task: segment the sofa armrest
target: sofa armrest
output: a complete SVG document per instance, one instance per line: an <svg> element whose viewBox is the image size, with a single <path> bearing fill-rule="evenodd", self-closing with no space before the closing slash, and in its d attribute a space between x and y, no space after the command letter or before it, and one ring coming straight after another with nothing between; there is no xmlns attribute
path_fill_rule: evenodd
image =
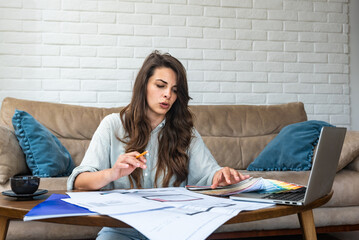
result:
<svg viewBox="0 0 359 240"><path fill-rule="evenodd" d="M18 174L24 174L29 173L26 163L24 154L15 135L14 131L13 131L8 128L4 126L0 126L0 184L5 184L9 179L11 177Z"/></svg>
<svg viewBox="0 0 359 240"><path fill-rule="evenodd" d="M347 169L359 172L359 156L357 157L349 164L344 168Z"/></svg>
<svg viewBox="0 0 359 240"><path fill-rule="evenodd" d="M347 131L339 161L337 171L339 171L344 168L359 156L359 131Z"/></svg>

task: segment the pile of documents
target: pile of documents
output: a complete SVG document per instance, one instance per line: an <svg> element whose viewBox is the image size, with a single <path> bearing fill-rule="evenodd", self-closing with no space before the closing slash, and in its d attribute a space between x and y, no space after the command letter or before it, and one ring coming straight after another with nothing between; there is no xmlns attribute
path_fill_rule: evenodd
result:
<svg viewBox="0 0 359 240"><path fill-rule="evenodd" d="M107 215L123 222L135 228L148 238L157 240L166 239L171 235L171 239L190 239L194 240L206 238L220 226L243 210L254 210L271 206L272 204L255 203L236 201L225 198L220 198L197 193L183 188L157 188L153 189L142 189L120 190L88 192L68 192L67 195L55 194L45 201L41 203L34 208L25 216L24 221L34 220L55 217L61 217L96 214Z"/></svg>

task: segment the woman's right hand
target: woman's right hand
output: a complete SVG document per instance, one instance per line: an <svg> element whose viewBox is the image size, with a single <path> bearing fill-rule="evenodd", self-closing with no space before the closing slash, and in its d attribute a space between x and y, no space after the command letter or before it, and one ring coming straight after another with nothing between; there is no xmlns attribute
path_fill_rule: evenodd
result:
<svg viewBox="0 0 359 240"><path fill-rule="evenodd" d="M146 159L143 155L138 158L135 157L141 154L140 153L136 151L133 152L127 153L120 155L111 169L111 177L112 181L114 181L122 177L130 175L135 169L139 167L139 168L146 169Z"/></svg>
<svg viewBox="0 0 359 240"><path fill-rule="evenodd" d="M139 167L143 169L147 168L146 164L146 160L144 156L137 158L135 157L141 154L136 151L134 152L126 153L119 156L116 162L112 168L106 169L100 171L90 172L83 172L79 174L76 178L74 182L74 189L83 190L96 190L100 189L105 186L111 182L128 175L132 173L135 169Z"/></svg>

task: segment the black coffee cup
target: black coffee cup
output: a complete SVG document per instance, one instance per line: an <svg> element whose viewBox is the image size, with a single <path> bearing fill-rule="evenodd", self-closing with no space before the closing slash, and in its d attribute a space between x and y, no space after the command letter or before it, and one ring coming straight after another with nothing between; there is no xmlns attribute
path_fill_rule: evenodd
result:
<svg viewBox="0 0 359 240"><path fill-rule="evenodd" d="M40 182L40 178L35 176L15 176L10 178L10 183L12 191L17 194L31 194L35 193L38 189Z"/></svg>

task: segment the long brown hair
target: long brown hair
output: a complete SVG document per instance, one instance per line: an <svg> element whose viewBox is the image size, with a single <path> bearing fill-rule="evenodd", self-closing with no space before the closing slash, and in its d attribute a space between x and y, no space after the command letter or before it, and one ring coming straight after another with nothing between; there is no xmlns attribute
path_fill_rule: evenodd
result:
<svg viewBox="0 0 359 240"><path fill-rule="evenodd" d="M188 164L189 158L187 154L187 150L190 144L192 136L193 118L191 113L188 108L189 98L186 71L181 62L167 53L163 54L157 51L153 51L145 60L136 78L133 90L131 102L121 112L121 118L126 134L121 141L127 144L125 148L126 152L137 151L141 152L144 151L149 141L151 130L150 120L146 116L148 106L146 98L147 94L147 84L149 79L154 73L155 69L163 67L172 69L176 73L177 81L177 98L170 110L166 113L165 120L165 125L158 134L158 160L156 168L155 186L169 187L170 179L175 176L174 186L178 186L187 179L188 173ZM142 173L142 169L138 168L130 174L129 178L131 183L132 189L135 183L137 188L141 188ZM160 176L163 176L163 183L157 183Z"/></svg>

